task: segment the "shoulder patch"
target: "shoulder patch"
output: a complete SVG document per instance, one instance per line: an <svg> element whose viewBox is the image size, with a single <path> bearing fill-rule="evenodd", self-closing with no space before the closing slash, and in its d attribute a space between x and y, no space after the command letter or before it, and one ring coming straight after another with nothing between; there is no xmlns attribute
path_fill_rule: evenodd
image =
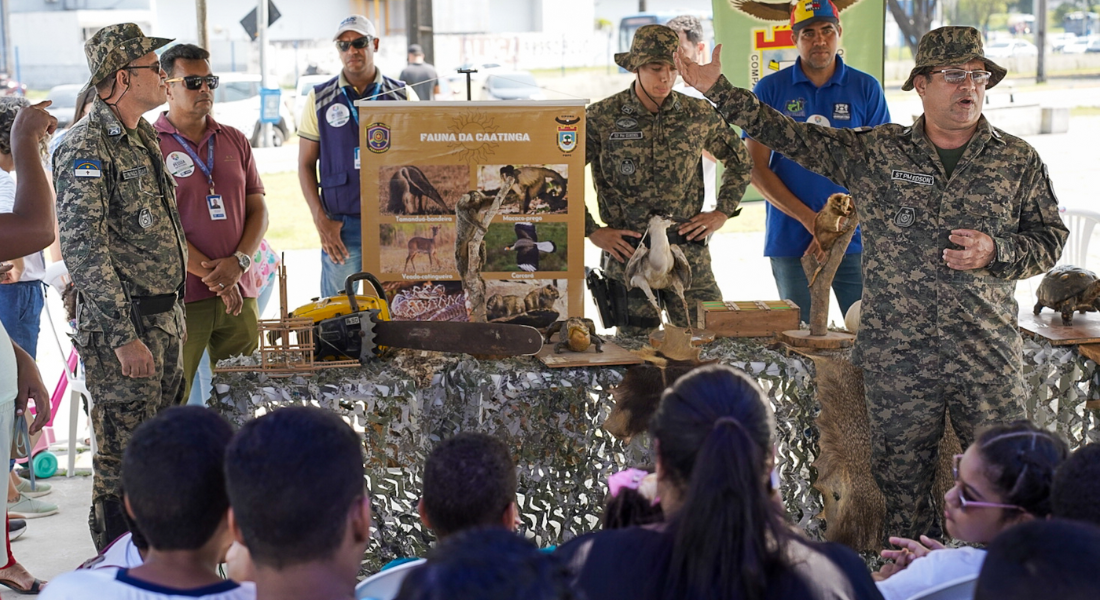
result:
<svg viewBox="0 0 1100 600"><path fill-rule="evenodd" d="M76 159L74 162L74 175L78 178L100 178L102 173L101 162L97 160L83 159Z"/></svg>

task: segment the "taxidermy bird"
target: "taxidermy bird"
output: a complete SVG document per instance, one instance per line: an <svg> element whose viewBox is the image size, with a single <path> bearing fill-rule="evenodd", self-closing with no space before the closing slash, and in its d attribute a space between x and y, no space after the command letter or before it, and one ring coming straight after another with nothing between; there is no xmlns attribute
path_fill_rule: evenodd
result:
<svg viewBox="0 0 1100 600"><path fill-rule="evenodd" d="M514 228L517 237L516 242L504 249L508 251L516 251L517 266L522 270L530 272L536 271L539 267L540 253L552 253L556 251L556 245L550 241L538 242L535 226L531 223L517 223Z"/></svg>
<svg viewBox="0 0 1100 600"><path fill-rule="evenodd" d="M791 7L800 2L813 3L813 0L795 0L787 2L761 2L754 0L732 0L733 7L753 16L766 21L789 21L791 17ZM833 2L838 12L842 11L855 4L857 0L834 0Z"/></svg>
<svg viewBox="0 0 1100 600"><path fill-rule="evenodd" d="M667 229L675 222L668 217L661 215L653 215L650 219L648 227L643 239L649 237L649 246L640 243L625 267L625 284L628 290L641 288L659 316L663 315L652 290L670 289L680 298L686 315L690 315L684 295L684 290L691 287L691 268L683 252L678 245L668 243Z"/></svg>

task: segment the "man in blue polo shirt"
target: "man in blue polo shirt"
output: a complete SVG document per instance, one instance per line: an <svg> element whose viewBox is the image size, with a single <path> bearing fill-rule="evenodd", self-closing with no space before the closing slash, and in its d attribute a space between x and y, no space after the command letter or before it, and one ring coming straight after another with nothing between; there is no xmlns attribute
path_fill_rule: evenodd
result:
<svg viewBox="0 0 1100 600"><path fill-rule="evenodd" d="M792 7L791 26L799 56L795 64L761 79L753 91L760 100L798 121L843 128L872 127L891 121L881 85L871 75L845 65L837 52L842 32L837 9L831 1L800 0ZM781 297L795 302L801 308L801 320L808 323L811 302L807 279L800 263L801 256L814 252L825 258L813 235L815 217L831 194L846 190L751 139L745 141L753 160L752 182L767 201L765 255L770 258L773 274ZM831 285L843 313L861 297L863 284L861 267L862 241L858 228ZM857 208L862 199L853 198Z"/></svg>

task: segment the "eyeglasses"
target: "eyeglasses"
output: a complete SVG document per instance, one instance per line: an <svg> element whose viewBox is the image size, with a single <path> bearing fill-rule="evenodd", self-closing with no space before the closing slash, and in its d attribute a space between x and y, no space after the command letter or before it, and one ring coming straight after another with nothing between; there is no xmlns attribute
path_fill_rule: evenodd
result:
<svg viewBox="0 0 1100 600"><path fill-rule="evenodd" d="M193 91L201 89L204 82L210 90L216 89L219 85L219 77L214 75L204 76L193 75L190 76L167 79L165 83L183 82L186 88Z"/></svg>
<svg viewBox="0 0 1100 600"><path fill-rule="evenodd" d="M944 70L933 71L929 74L943 73L945 82L951 84L959 84L964 82L968 73L975 85L983 85L987 83L991 77L991 73L987 71L981 70L943 69Z"/></svg>
<svg viewBox="0 0 1100 600"><path fill-rule="evenodd" d="M970 508L1001 508L1003 509L1025 511L1022 507L1014 505L976 501L967 499L965 489L961 484L959 477L959 470L960 462L963 456L962 454L953 455L953 476L957 486L959 488L958 495L960 506L964 511Z"/></svg>
<svg viewBox="0 0 1100 600"><path fill-rule="evenodd" d="M162 71L159 62L150 65L138 66L126 66L122 67L122 70L141 70L148 69L158 74Z"/></svg>
<svg viewBox="0 0 1100 600"><path fill-rule="evenodd" d="M349 41L337 41L335 42L338 49L342 52L347 52L349 48L362 49L368 46L374 38L369 36L365 36Z"/></svg>

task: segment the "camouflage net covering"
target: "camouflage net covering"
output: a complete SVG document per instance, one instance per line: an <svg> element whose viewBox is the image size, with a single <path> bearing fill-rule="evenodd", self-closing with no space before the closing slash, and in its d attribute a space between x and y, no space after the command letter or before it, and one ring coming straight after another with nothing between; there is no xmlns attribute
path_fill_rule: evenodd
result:
<svg viewBox="0 0 1100 600"><path fill-rule="evenodd" d="M217 400L211 404L236 424L286 405L310 404L338 412L363 433L368 480L377 530L364 561L364 573L374 573L393 558L425 555L434 536L422 527L417 512L422 464L437 441L463 430L483 431L503 439L513 450L519 473L519 510L524 534L541 546L556 545L596 528L609 474L627 467L652 463L647 436L637 436L627 446L600 428L613 406L609 390L621 382L624 367L549 369L532 357L483 362L466 356L404 351L359 368L321 371L310 377L270 378L261 373L216 373ZM721 339L705 348L702 357L745 370L758 380L776 411L778 457L783 495L792 521L814 538L822 537L821 498L812 485L816 473L810 466L818 454L818 434L814 421L820 409L814 397L812 362L796 354L772 350L757 340ZM1098 411L1084 409L1085 401L1099 392L1090 383L1097 374L1096 364L1079 357L1072 347L1053 347L1029 341L1025 343L1025 376L1034 391L1026 414L1040 424L1063 433L1074 448L1085 440L1096 441ZM637 347L640 341L617 339L622 346ZM234 359L234 365L247 364L248 359Z"/></svg>

